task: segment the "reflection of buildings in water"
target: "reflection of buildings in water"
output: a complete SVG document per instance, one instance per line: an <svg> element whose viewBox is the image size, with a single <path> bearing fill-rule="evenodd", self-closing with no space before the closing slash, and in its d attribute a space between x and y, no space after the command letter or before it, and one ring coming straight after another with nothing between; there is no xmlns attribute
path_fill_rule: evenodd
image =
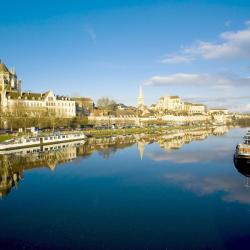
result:
<svg viewBox="0 0 250 250"><path fill-rule="evenodd" d="M217 126L219 127L214 127L213 130L213 135L219 135L217 136L222 135L223 135L229 131L230 127L226 126Z"/></svg>
<svg viewBox="0 0 250 250"><path fill-rule="evenodd" d="M51 170L53 170L60 164L69 162L75 160L77 157L86 158L91 155L94 151L98 151L105 158L109 157L112 153L116 152L117 149L121 149L132 145L136 142L135 139L130 136L127 138L124 136L117 137L97 139L91 139L89 143L84 145L83 142L71 142L52 145L48 145L43 147L38 147L28 148L13 150L11 154L4 155L0 155L0 196L4 196L8 194L14 186L17 186L19 181L22 179L23 173L25 170L43 167L47 167Z"/></svg>
<svg viewBox="0 0 250 250"><path fill-rule="evenodd" d="M165 150L178 149L185 144L189 143L194 140L203 140L213 133L213 129L202 130L198 130L179 132L175 132L171 134L161 135L154 134L154 135L145 134L135 135L122 135L105 138L89 138L88 144L80 145L75 142L58 144L56 145L48 145L42 148L38 147L23 149L19 149L9 155L0 155L0 196L3 196L9 193L12 188L18 185L18 182L22 179L23 173L26 169L30 169L43 167L47 167L53 171L57 165L74 160L78 157L84 159L90 156L96 150L104 158L108 158L117 152L117 150L129 147L137 143L139 155L141 160L143 159L145 146L150 143L158 142L161 148L164 148Z"/></svg>
<svg viewBox="0 0 250 250"><path fill-rule="evenodd" d="M49 151L47 155L46 153L45 156L43 160L46 162L48 167L52 170L54 170L57 165L61 163L64 163L72 161L77 158L77 154L76 147L67 147L67 148L62 150L56 151Z"/></svg>
<svg viewBox="0 0 250 250"><path fill-rule="evenodd" d="M16 167L13 167L5 156L4 156L0 158L1 159L0 166L0 197L2 197L8 194L13 187L17 187L18 185L19 180L23 179L22 178L22 172L24 171L14 168Z"/></svg>
<svg viewBox="0 0 250 250"><path fill-rule="evenodd" d="M180 149L183 145L188 144L193 141L201 141L206 139L210 135L223 135L227 132L229 131L229 127L225 126L221 126L221 127L210 128L201 130L188 131L180 132L172 134L161 136L158 140L160 147L168 151L171 150L176 149Z"/></svg>
<svg viewBox="0 0 250 250"><path fill-rule="evenodd" d="M70 143L62 143L64 144L50 145L41 148L37 147L23 149L18 151L14 154L0 155L0 196L6 196L14 186L18 186L18 183L22 178L24 170L43 167L47 167L53 171L57 165L71 161L77 158L77 149L76 144Z"/></svg>
<svg viewBox="0 0 250 250"><path fill-rule="evenodd" d="M161 148L163 148L166 150L179 149L185 144L187 144L195 140L204 140L208 137L209 133L208 129L203 131L189 131L175 134L171 135L164 136L159 139L158 142Z"/></svg>
<svg viewBox="0 0 250 250"><path fill-rule="evenodd" d="M108 159L110 156L114 155L117 151L117 150L126 148L132 146L135 142L136 144L136 140L134 135L130 135L124 136L125 135L121 135L117 136L102 138L90 138L89 143L88 141L88 146L92 151L97 151L104 159Z"/></svg>

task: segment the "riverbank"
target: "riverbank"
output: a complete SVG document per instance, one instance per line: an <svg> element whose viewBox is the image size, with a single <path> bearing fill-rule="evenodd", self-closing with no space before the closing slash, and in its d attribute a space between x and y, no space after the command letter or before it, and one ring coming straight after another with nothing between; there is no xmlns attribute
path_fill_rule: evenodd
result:
<svg viewBox="0 0 250 250"><path fill-rule="evenodd" d="M157 135L161 135L187 131L204 130L214 127L214 128L217 126L210 126L206 125L200 126L195 125L193 126L174 126L168 127L164 126L160 127L142 127L134 128L112 129L90 129L86 130L64 131L55 131L62 134L83 133L88 137L91 138L106 138L116 136L120 136L133 135L140 134ZM31 136L31 134L25 134L21 133L23 134L6 134L0 135L0 142L2 142L6 140L8 140L14 137L27 136ZM54 132L45 131L40 134L42 136L47 136Z"/></svg>
<svg viewBox="0 0 250 250"><path fill-rule="evenodd" d="M114 136L123 135L142 134L142 133L147 134L157 134L159 135L179 130L179 131L199 129L205 129L208 127L206 126L173 126L171 127L158 127L154 128L150 127L136 128L114 129L110 129L98 130L97 129L85 130L85 132L86 136L91 137L100 138Z"/></svg>
<svg viewBox="0 0 250 250"><path fill-rule="evenodd" d="M0 142L2 142L6 140L8 140L14 137L12 136L14 135L7 134L4 134L0 135Z"/></svg>

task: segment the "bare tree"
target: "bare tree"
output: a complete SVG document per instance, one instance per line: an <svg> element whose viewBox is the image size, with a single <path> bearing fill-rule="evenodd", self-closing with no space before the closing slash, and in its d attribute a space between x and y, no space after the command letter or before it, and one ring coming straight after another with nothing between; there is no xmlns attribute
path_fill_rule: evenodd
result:
<svg viewBox="0 0 250 250"><path fill-rule="evenodd" d="M49 123L53 130L54 133L54 130L58 123L57 124L58 118L55 111L54 110L50 110L50 108L47 112L47 115L49 119Z"/></svg>
<svg viewBox="0 0 250 250"><path fill-rule="evenodd" d="M116 106L116 102L115 101L110 99L107 97L104 97L100 98L97 102L97 104L98 108L105 109L109 109L114 110L115 106Z"/></svg>

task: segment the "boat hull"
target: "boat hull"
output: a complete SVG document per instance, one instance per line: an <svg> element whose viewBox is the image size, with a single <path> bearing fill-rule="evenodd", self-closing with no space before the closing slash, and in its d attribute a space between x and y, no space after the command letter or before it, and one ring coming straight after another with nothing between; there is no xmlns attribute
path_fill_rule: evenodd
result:
<svg viewBox="0 0 250 250"><path fill-rule="evenodd" d="M235 155L234 158L234 164L236 168L238 171L239 172L244 175L248 177L250 177L250 157L239 157Z"/></svg>

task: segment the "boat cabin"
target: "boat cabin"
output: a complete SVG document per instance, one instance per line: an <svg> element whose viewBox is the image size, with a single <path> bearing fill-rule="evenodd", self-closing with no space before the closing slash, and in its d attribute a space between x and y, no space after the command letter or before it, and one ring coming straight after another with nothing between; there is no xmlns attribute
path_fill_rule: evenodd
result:
<svg viewBox="0 0 250 250"><path fill-rule="evenodd" d="M250 145L250 131L248 131L248 132L244 137L244 144Z"/></svg>

